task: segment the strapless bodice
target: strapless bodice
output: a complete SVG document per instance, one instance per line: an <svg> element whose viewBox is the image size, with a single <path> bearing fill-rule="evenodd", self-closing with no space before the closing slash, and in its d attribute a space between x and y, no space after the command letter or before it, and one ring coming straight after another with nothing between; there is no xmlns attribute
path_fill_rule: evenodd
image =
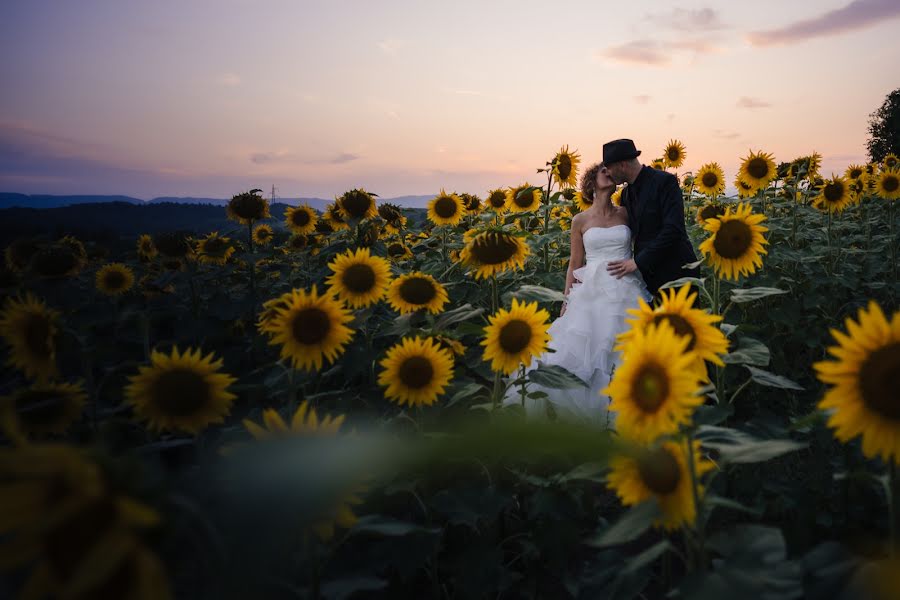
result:
<svg viewBox="0 0 900 600"><path fill-rule="evenodd" d="M582 238L585 250L585 259L586 265L598 262L605 263L614 260L628 259L632 257L630 228L625 224L606 227L591 227L583 233Z"/></svg>

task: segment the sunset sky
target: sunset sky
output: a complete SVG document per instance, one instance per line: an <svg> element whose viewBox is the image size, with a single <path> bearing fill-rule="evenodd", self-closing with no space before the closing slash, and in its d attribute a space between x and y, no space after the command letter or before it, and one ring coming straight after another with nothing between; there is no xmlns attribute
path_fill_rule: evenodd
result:
<svg viewBox="0 0 900 600"><path fill-rule="evenodd" d="M772 152L778 162L817 151L824 156L824 173L842 172L848 163L866 161L867 117L900 82L900 0L847 0L723 2L534 2L528 1L156 0L152 2L80 0L4 0L0 6L0 192L226 197L246 189L278 187L278 197L330 197L360 186L386 197L437 193L440 188L483 195L489 188L542 181L535 173L563 144L579 151L586 163L600 159L603 141L631 136L649 163L672 137L687 147L687 170L718 160L730 182L741 159L750 149Z"/></svg>

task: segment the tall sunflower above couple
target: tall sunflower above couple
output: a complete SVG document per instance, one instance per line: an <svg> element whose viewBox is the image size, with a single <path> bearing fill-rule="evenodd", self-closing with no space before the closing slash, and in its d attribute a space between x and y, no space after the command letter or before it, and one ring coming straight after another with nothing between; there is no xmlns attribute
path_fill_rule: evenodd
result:
<svg viewBox="0 0 900 600"><path fill-rule="evenodd" d="M859 309L857 319L847 318L845 322L846 334L834 328L829 331L838 344L828 348L828 353L836 360L825 360L814 364L819 380L831 386L819 404L819 409L831 411L827 424L835 430L834 436L844 442L861 435L863 453L869 457L879 456L886 462L900 463L900 398L897 393L897 383L900 378L900 311L894 311L889 320L876 301L870 301L867 307Z"/></svg>
<svg viewBox="0 0 900 600"><path fill-rule="evenodd" d="M522 185L509 189L506 196L506 207L507 211L514 213L528 212L537 210L541 204L542 194L541 189L530 185L527 182Z"/></svg>
<svg viewBox="0 0 900 600"><path fill-rule="evenodd" d="M147 420L151 428L157 430L179 430L196 435L210 424L223 422L236 396L227 389L236 382L235 378L221 371L223 364L221 359L216 360L211 352L204 356L199 349L180 351L176 347L168 354L157 351L152 352L149 366L141 366L137 375L131 376L125 390L125 396L139 418Z"/></svg>
<svg viewBox="0 0 900 600"><path fill-rule="evenodd" d="M661 514L654 522L654 526L670 530L686 525L694 525L697 512L694 502L691 477L686 444L667 440L657 447L640 449L635 452L614 457L610 462L610 472L606 479L608 487L614 490L624 505L631 506L652 499L657 501ZM699 441L694 441L691 449L696 470L694 475L698 478L715 468L714 463L702 456ZM700 497L704 492L703 486L698 484Z"/></svg>
<svg viewBox="0 0 900 600"><path fill-rule="evenodd" d="M363 308L376 303L384 297L391 279L390 266L388 261L383 258L371 255L369 248L360 248L356 250L349 250L339 255L328 265L333 274L328 277L326 281L332 291L352 308Z"/></svg>
<svg viewBox="0 0 900 600"><path fill-rule="evenodd" d="M823 211L831 213L839 213L855 202L857 198L849 181L842 177L832 175L831 179L824 180L823 184L819 192L815 197L813 201L813 206Z"/></svg>
<svg viewBox="0 0 900 600"><path fill-rule="evenodd" d="M697 394L700 379L696 368L697 354L686 350L691 338L679 336L666 319L657 323L650 323L643 329L634 329L624 353L622 365L613 373L612 382L601 392L611 397L609 411L617 413L616 425L622 435L639 442L651 442L661 436L676 433L681 426L689 423L695 408L703 403L703 397Z"/></svg>
<svg viewBox="0 0 900 600"><path fill-rule="evenodd" d="M698 192L714 198L724 193L725 187L724 173L721 167L715 162L704 164L699 170L694 179L694 187Z"/></svg>
<svg viewBox="0 0 900 600"><path fill-rule="evenodd" d="M453 358L451 352L445 349L433 338L406 337L389 349L385 357L380 363L383 369L378 379L379 385L386 388L384 393L387 398L401 405L417 406L432 405L439 395L443 394L453 375Z"/></svg>
<svg viewBox="0 0 900 600"><path fill-rule="evenodd" d="M655 309L639 298L639 308L626 310L633 318L625 320L631 327L617 336L616 350L627 352L627 348L636 331L644 330L651 324L657 325L662 322L668 322L678 337L686 337L689 341L686 347L686 352L693 352L696 356L695 366L701 379L708 380L705 360L719 366L724 366L721 356L727 353L729 345L728 339L715 323L721 321L722 317L694 307L699 292L692 291L690 284L685 284L676 291L672 288L660 291L662 301Z"/></svg>
<svg viewBox="0 0 900 600"><path fill-rule="evenodd" d="M699 249L707 258L718 277L736 280L742 275L750 275L762 266L762 254L768 253L763 246L769 244L762 234L769 229L759 224L767 218L763 215L753 213L749 204L741 203L735 207L728 206L724 214L717 218L706 219L704 228L711 233L710 237L700 244Z"/></svg>
<svg viewBox="0 0 900 600"><path fill-rule="evenodd" d="M581 158L577 151L573 152L568 150L568 146L563 146L556 155L551 163L552 175L553 180L558 184L560 188L567 188L576 186L578 177L578 168Z"/></svg>
<svg viewBox="0 0 900 600"><path fill-rule="evenodd" d="M685 146L679 140L671 139L665 148L663 154L663 160L666 167L678 168L682 166L686 157Z"/></svg>
<svg viewBox="0 0 900 600"><path fill-rule="evenodd" d="M489 325L484 328L485 338L480 344L485 347L483 360L491 362L491 369L509 375L515 371L522 365L529 365L534 357L538 356L546 350L550 337L548 333L549 325L549 313L543 309L538 309L537 302L525 303L513 298L510 310L501 309L495 314L489 317Z"/></svg>
<svg viewBox="0 0 900 600"><path fill-rule="evenodd" d="M523 268L526 258L530 253L530 249L522 236L517 236L502 230L489 229L484 231L466 234L465 245L460 253L460 260L468 267L473 270L476 279L487 278L506 271Z"/></svg>
<svg viewBox="0 0 900 600"><path fill-rule="evenodd" d="M391 306L401 314L410 313L419 310L426 310L434 315L440 313L448 300L446 289L431 275L421 272L412 272L396 278L390 285L387 296Z"/></svg>
<svg viewBox="0 0 900 600"><path fill-rule="evenodd" d="M756 190L765 189L771 181L777 177L777 169L771 154L760 151L755 153L750 151L749 155L744 158L739 170L738 178Z"/></svg>
<svg viewBox="0 0 900 600"><path fill-rule="evenodd" d="M447 225L454 226L459 224L466 212L464 204L461 198L455 194L448 194L442 189L439 195L429 201L428 206L427 217L436 225Z"/></svg>

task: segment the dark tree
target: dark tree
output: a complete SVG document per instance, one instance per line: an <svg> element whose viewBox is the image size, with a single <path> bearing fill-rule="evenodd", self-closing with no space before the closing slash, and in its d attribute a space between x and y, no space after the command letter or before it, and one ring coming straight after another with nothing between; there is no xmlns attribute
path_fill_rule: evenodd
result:
<svg viewBox="0 0 900 600"><path fill-rule="evenodd" d="M867 145L870 162L881 162L887 154L892 153L896 155L900 154L900 87L889 94L880 108L870 114L868 132L870 136Z"/></svg>

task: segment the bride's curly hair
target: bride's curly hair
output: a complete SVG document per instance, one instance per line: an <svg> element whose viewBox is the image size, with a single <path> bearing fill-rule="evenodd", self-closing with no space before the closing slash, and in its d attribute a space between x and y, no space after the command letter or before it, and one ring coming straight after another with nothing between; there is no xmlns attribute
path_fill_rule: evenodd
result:
<svg viewBox="0 0 900 600"><path fill-rule="evenodd" d="M581 180L580 187L583 197L587 200L593 202L596 186L596 177L599 170L604 166L603 161L592 165L584 171Z"/></svg>

